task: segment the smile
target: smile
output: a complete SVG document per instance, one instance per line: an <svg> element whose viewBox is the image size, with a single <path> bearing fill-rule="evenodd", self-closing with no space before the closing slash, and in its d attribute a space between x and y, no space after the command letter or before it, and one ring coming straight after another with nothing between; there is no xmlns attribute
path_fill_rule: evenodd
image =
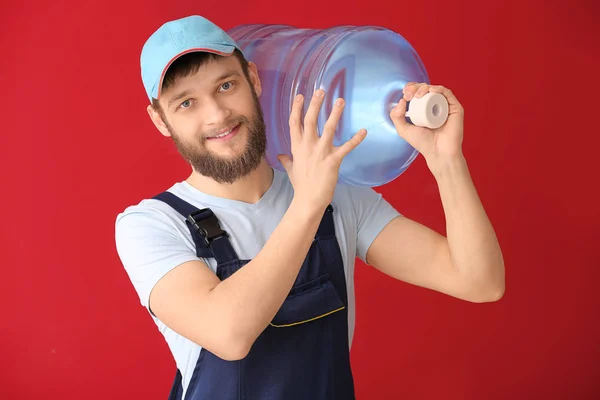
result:
<svg viewBox="0 0 600 400"><path fill-rule="evenodd" d="M228 140L232 138L237 134L239 130L240 124L237 125L227 130L222 131L216 135L211 137L208 137L207 140L214 141L224 141Z"/></svg>

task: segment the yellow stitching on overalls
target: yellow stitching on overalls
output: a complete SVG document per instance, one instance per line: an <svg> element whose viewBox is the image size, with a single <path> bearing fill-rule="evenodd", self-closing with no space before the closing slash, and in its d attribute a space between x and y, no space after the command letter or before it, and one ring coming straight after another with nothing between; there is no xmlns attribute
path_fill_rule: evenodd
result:
<svg viewBox="0 0 600 400"><path fill-rule="evenodd" d="M324 314L307 320L284 325L276 325L272 323L269 324L273 326L274 327L288 327L305 323L309 322L322 318L338 311L344 310L345 306L342 306L341 308L334 310Z"/></svg>

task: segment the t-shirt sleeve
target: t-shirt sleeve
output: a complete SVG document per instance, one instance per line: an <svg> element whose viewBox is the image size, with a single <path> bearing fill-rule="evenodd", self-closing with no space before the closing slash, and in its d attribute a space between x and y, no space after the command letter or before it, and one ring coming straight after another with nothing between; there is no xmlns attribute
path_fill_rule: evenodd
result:
<svg viewBox="0 0 600 400"><path fill-rule="evenodd" d="M118 215L115 224L115 234L116 248L121 261L140 299L141 304L149 309L149 296L156 283L166 274L174 268L183 263L194 260L200 260L196 255L194 250L186 240L182 228L178 225L176 220L159 209L137 205L128 208L122 213Z"/></svg>
<svg viewBox="0 0 600 400"><path fill-rule="evenodd" d="M401 215L382 195L371 188L367 187L351 187L353 205L357 220L357 239L356 256L365 263L367 252L374 240L390 221Z"/></svg>

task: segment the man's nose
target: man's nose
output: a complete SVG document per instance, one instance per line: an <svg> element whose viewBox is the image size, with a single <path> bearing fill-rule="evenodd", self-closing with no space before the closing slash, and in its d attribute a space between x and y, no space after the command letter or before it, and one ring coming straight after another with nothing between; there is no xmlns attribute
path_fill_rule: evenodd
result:
<svg viewBox="0 0 600 400"><path fill-rule="evenodd" d="M212 127L221 127L229 117L231 115L231 111L221 103L213 99L211 99L203 104L205 116L205 120L207 124Z"/></svg>

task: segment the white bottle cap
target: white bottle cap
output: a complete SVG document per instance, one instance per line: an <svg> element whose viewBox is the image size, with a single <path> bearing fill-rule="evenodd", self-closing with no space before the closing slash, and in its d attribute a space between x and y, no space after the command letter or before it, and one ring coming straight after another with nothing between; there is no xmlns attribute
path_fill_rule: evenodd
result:
<svg viewBox="0 0 600 400"><path fill-rule="evenodd" d="M424 127L431 129L436 129L442 126L446 122L448 115L448 104L446 99L442 94L429 92L420 98L413 97L410 101L409 105L409 109L406 114L414 125Z"/></svg>

